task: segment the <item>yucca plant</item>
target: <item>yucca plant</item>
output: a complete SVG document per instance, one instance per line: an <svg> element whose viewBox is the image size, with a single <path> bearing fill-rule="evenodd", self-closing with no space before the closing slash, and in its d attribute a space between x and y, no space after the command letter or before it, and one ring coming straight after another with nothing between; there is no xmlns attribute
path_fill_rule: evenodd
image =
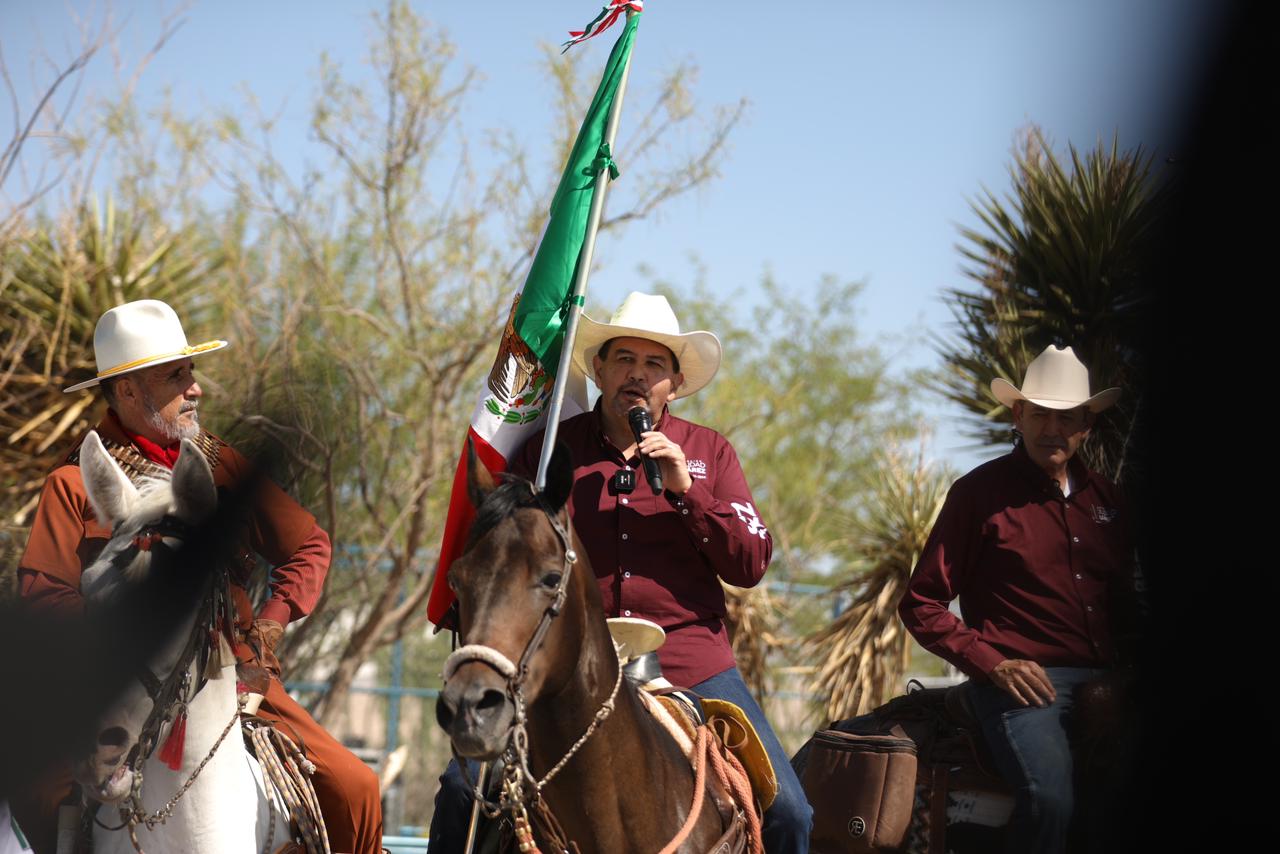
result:
<svg viewBox="0 0 1280 854"><path fill-rule="evenodd" d="M732 640L732 648L739 672L758 702L763 703L770 690L769 650L782 646L777 635L781 621L777 605L763 585L750 589L744 589L722 584L725 594L727 609L726 623Z"/></svg>
<svg viewBox="0 0 1280 854"><path fill-rule="evenodd" d="M926 463L923 445L913 458L894 446L885 451L869 488L866 513L850 521L849 553L855 557L847 578L833 589L852 597L852 603L829 624L804 641L806 658L819 662L810 688L824 700L824 713L832 721L864 714L896 694L909 664L910 639L896 611L910 574L920 555L947 492L951 478Z"/></svg>
<svg viewBox="0 0 1280 854"><path fill-rule="evenodd" d="M1020 385L1027 364L1049 344L1070 345L1089 368L1096 389L1116 385L1126 389L1120 403L1099 422L1081 452L1086 463L1116 480L1132 478L1127 442L1142 401L1143 333L1148 320L1151 288L1142 275L1151 233L1164 207L1165 191L1152 179L1152 159L1139 148L1121 153L1116 138L1083 155L1072 145L1066 167L1055 157L1038 129L1030 129L1012 165L1013 193L1002 201L988 191L971 205L983 228L961 230L961 253L971 264L964 273L978 287L945 291L956 320L956 338L936 342L946 366L932 386L971 413L966 429L984 445L1008 445L1010 413L990 394L989 381L998 376Z"/></svg>
<svg viewBox="0 0 1280 854"><path fill-rule="evenodd" d="M6 308L0 321L0 467L6 474L0 494L0 519L6 525L24 525L38 498L41 482L63 452L66 441L89 427L103 414L99 397L89 392L65 395L62 388L94 375L93 333L97 320L105 310L128 301L144 298L162 299L174 306L188 327L198 323L198 292L219 264L216 253L205 250L194 231L174 231L130 217L108 199L104 206L88 202L64 221L45 223L18 234L0 249L0 297Z"/></svg>

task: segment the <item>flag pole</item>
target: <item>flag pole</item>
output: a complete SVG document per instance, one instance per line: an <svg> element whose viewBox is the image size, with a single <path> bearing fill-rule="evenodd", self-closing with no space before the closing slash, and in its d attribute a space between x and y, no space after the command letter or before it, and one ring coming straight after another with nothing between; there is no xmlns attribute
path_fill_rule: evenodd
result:
<svg viewBox="0 0 1280 854"><path fill-rule="evenodd" d="M610 168L605 164L595 177L586 235L577 266L571 295L564 339L548 414L548 419L535 480L535 488L540 491L545 487L547 470L554 447L568 381L572 366L572 352L582 308L607 187L610 182ZM612 152L629 75L632 53L628 53L606 126L604 143ZM638 12L628 7L626 14L627 22Z"/></svg>

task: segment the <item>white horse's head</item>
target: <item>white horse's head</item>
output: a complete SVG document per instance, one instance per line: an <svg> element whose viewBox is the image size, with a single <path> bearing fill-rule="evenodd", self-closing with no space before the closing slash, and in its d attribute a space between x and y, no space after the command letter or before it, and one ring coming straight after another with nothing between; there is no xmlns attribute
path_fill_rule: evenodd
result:
<svg viewBox="0 0 1280 854"><path fill-rule="evenodd" d="M152 571L163 571L181 544L182 531L206 521L216 509L217 495L210 467L195 444L185 439L170 479L156 478L136 487L107 452L96 432L90 432L81 446L80 465L87 496L99 521L112 525L112 537L95 562L82 573L81 588L88 615L113 607L131 586L147 579ZM133 783L133 756L143 727L155 704L143 678L131 680L115 703L100 718L96 740L86 755L73 763L73 774L93 799L116 803L130 793ZM194 607L168 642L162 644L140 668L162 683L174 672L193 630L196 615Z"/></svg>

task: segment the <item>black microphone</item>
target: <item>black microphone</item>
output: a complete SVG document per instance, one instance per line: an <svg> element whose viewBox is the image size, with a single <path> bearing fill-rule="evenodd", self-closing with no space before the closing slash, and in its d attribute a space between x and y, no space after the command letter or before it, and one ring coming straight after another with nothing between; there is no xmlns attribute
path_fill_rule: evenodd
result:
<svg viewBox="0 0 1280 854"><path fill-rule="evenodd" d="M637 443L641 442L641 434L653 430L650 413L643 406L635 406L628 411L628 420ZM650 458L646 455L641 455L647 479L655 496L663 491L663 482L658 461Z"/></svg>

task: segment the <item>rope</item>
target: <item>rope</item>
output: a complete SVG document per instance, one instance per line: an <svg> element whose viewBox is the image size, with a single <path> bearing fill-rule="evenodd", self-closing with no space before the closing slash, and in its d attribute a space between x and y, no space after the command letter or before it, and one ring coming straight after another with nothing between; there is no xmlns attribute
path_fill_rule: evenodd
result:
<svg viewBox="0 0 1280 854"><path fill-rule="evenodd" d="M693 755L695 770L694 795L689 816L674 838L661 850L658 854L673 854L691 833L699 817L704 798L705 788L705 776L709 746L707 729L703 727L698 730L698 736Z"/></svg>
<svg viewBox="0 0 1280 854"><path fill-rule="evenodd" d="M535 790L540 793L544 786L558 774L593 734L599 725L607 719L614 709L616 698L619 692L622 681L622 670L619 666L615 683L607 700L600 706L588 727L583 734L555 766L549 770L541 780L535 782ZM527 754L521 757L523 766L527 770ZM534 780L530 773L530 779Z"/></svg>
<svg viewBox="0 0 1280 854"><path fill-rule="evenodd" d="M719 779L745 814L748 826L748 851L752 854L763 854L761 819L754 805L755 801L749 778L744 768L736 756L729 750L719 751L712 745L709 750L712 765Z"/></svg>
<svg viewBox="0 0 1280 854"><path fill-rule="evenodd" d="M274 727L260 724L248 726L249 738L267 781L284 802L303 839L308 854L331 854L327 834L315 789L310 779L315 769L314 763L310 762L288 736Z"/></svg>

